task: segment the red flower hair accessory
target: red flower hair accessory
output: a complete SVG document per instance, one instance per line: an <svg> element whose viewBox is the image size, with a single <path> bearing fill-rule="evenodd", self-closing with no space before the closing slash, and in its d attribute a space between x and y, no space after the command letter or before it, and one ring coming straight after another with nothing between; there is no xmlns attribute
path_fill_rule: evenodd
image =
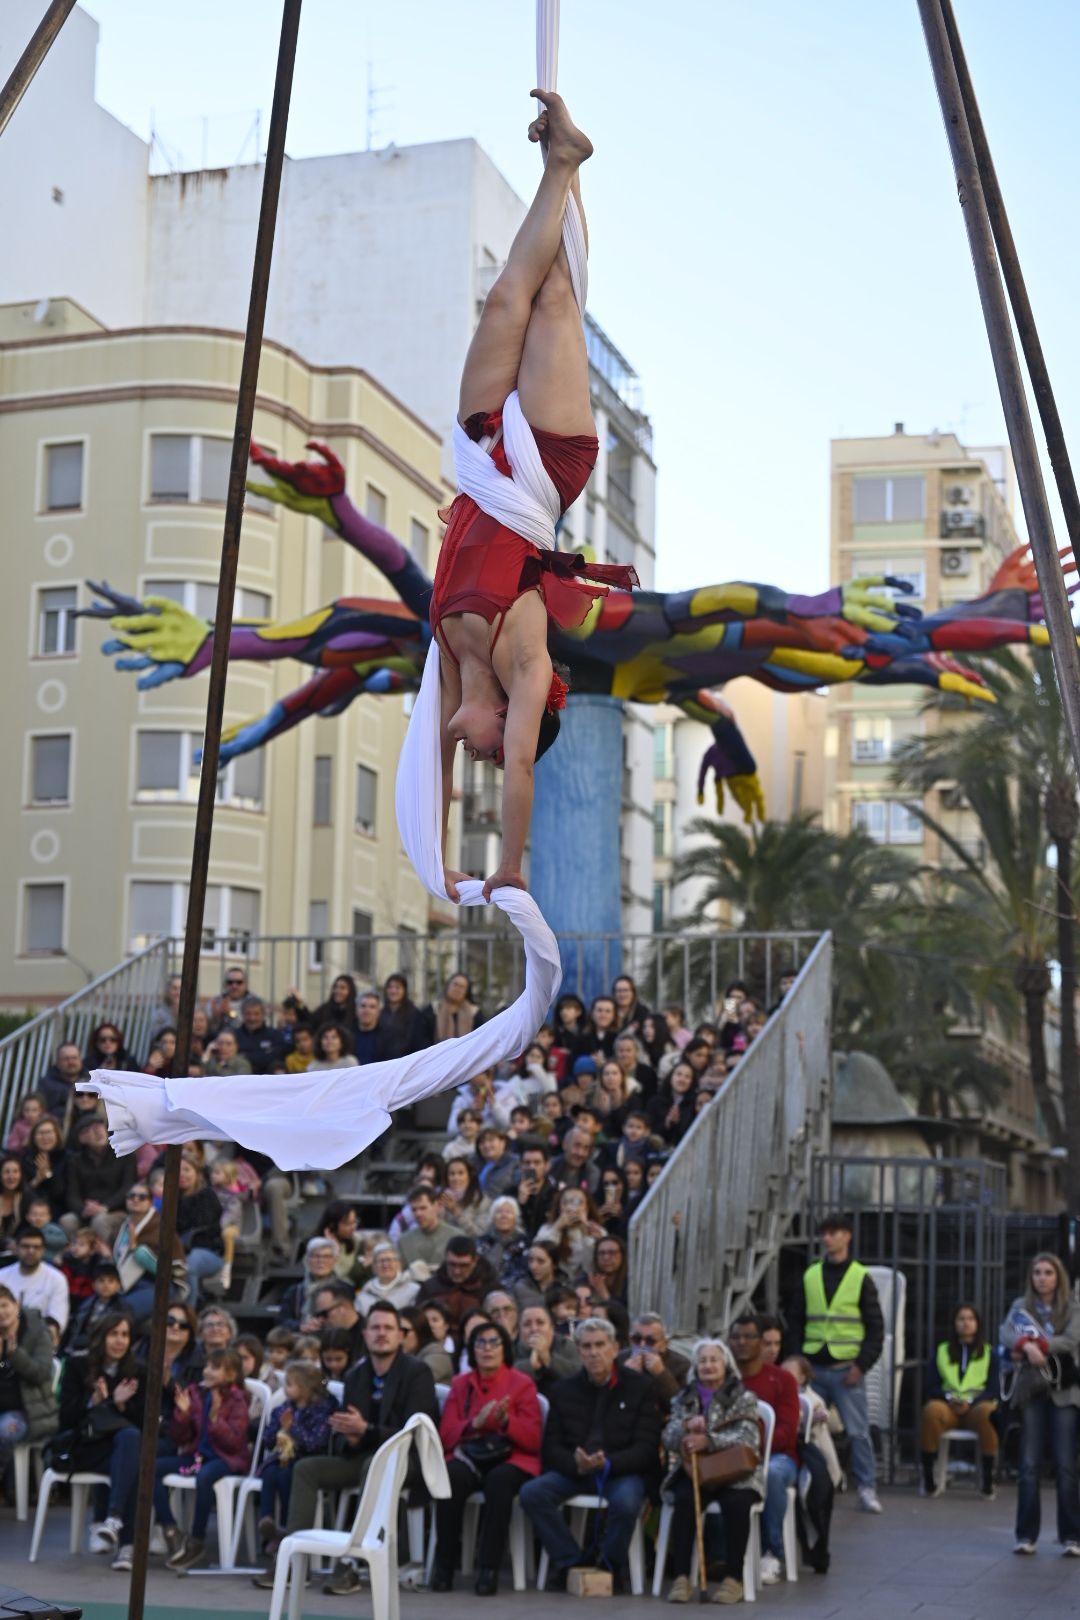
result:
<svg viewBox="0 0 1080 1620"><path fill-rule="evenodd" d="M557 673L553 672L552 680L546 703L546 712L552 714L565 709L568 695L568 686Z"/></svg>

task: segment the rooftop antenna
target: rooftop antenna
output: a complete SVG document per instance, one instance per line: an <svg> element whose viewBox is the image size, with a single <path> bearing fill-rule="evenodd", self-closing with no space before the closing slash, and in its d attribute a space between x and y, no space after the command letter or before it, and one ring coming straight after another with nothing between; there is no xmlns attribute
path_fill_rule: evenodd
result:
<svg viewBox="0 0 1080 1620"><path fill-rule="evenodd" d="M367 65L366 109L365 126L365 151L372 151L375 139L377 114L386 111L389 103L379 104L379 97L386 94L390 87L376 85L374 79L374 64L369 58Z"/></svg>

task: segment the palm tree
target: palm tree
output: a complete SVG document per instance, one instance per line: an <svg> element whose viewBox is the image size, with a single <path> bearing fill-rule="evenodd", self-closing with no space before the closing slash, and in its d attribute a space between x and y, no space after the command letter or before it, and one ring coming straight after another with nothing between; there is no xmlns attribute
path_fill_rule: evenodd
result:
<svg viewBox="0 0 1080 1620"><path fill-rule="evenodd" d="M1022 1003L1033 1086L1051 1142L1068 1148L1073 1165L1080 1165L1080 1091L1074 1011L1075 991L1074 902L1070 891L1077 820L1076 788L1070 752L1048 652L1036 649L1025 658L1003 653L982 669L997 701L967 723L906 743L894 770L897 784L925 793L942 780L954 781L977 820L990 862L985 869L929 811L916 810L951 851L958 865L952 876L959 900L978 918L976 938L998 940L1011 969L1012 989ZM1049 1087L1045 1043L1045 1004L1052 985L1049 957L1055 945L1061 976L1061 1077L1063 1109ZM983 965L987 991L999 976L990 960ZM1047 849L1053 843L1057 870L1051 880ZM955 700L942 699L928 707L955 708Z"/></svg>

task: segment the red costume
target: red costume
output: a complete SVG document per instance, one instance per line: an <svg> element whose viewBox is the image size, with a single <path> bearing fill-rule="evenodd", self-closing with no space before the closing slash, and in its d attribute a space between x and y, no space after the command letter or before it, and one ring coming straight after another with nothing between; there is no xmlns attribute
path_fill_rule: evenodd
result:
<svg viewBox="0 0 1080 1620"><path fill-rule="evenodd" d="M582 625L593 603L612 585L628 590L639 582L633 567L590 564L581 556L542 550L482 511L471 497L459 493L449 509L447 526L437 565L429 611L430 623L443 651L458 663L438 628L445 617L472 611L496 627L490 643L493 651L509 608L528 590L539 590L550 618L564 630ZM598 456L598 440L590 435L567 436L533 429L541 461L557 490L563 512L582 492ZM464 425L474 443L500 429L500 412L475 413ZM491 454L496 466L506 476L512 476L501 437ZM594 585L581 576L601 582Z"/></svg>

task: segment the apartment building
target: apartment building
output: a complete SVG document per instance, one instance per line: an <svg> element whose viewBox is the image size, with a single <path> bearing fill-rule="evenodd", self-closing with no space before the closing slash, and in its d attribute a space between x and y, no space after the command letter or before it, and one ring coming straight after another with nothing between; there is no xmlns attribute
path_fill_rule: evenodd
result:
<svg viewBox="0 0 1080 1620"><path fill-rule="evenodd" d="M1019 543L1013 519L1015 480L1008 446L966 447L951 433L910 434L899 422L888 436L837 439L831 445L830 579L836 584L867 575L894 574L914 587L905 599L929 613L983 593L1004 556ZM829 689L825 763L825 821L838 831L861 825L878 841L909 848L918 859L932 864L952 858L891 784L893 753L903 741L949 719L922 712L926 690L915 686L873 687L853 683ZM928 794L924 807L976 855L979 841L971 818L948 783Z"/></svg>
<svg viewBox="0 0 1080 1620"><path fill-rule="evenodd" d="M242 339L235 333L175 328L110 331L69 301L0 307L0 476L4 490L5 583L13 632L0 647L7 747L14 780L0 810L0 884L8 926L0 935L0 982L9 1005L45 1001L70 992L155 936L183 930L207 676L142 691L100 651L109 629L78 615L90 605L89 578L137 595L173 598L202 620L213 617ZM454 908L429 903L398 842L393 800L394 773L406 722L401 699L362 699L339 718L307 722L224 768L219 785L205 927L240 953L249 935L349 935L333 966L370 973L369 935L423 933L454 920ZM326 371L269 342L261 366L254 437L287 459L300 459L307 439L327 440L346 465L350 487L371 515L433 554L436 506L445 498L439 438L373 380L347 367ZM243 619L293 619L341 596L390 594L377 571L312 519L251 499L245 513L235 611ZM225 726L254 719L310 677L302 664L288 660L234 665L227 686ZM318 983L318 953L298 967Z"/></svg>

